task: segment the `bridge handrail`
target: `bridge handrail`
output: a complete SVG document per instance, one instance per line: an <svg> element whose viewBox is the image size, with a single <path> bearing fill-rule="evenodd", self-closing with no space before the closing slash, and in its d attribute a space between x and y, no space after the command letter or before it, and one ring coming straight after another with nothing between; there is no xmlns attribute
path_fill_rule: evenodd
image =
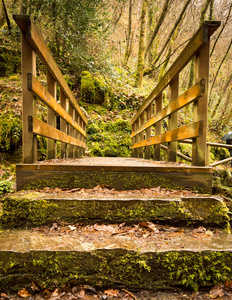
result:
<svg viewBox="0 0 232 300"><path fill-rule="evenodd" d="M55 141L61 141L61 157L67 157L67 146L69 143L69 157L73 157L83 155L86 147L85 141L87 136L85 131L87 120L72 93L68 85L48 48L45 44L35 25L31 20L29 15L13 15L14 19L21 30L22 36L22 65L23 119L23 163L31 163L37 161L37 134L48 138L47 158L51 159L56 157L56 146ZM36 53L47 69L47 89L40 83L36 77ZM46 123L36 118L36 98L42 101L48 108L48 122ZM60 88L60 105L56 99L56 83ZM56 127L56 115L60 116L60 131Z"/></svg>
<svg viewBox="0 0 232 300"><path fill-rule="evenodd" d="M180 141L186 139L193 138L193 154L192 165L206 166L207 162L206 137L207 127L208 91L209 55L209 45L210 37L220 25L220 21L205 21L195 34L181 53L148 97L144 101L131 121L132 127L132 132L131 136L132 140L132 156L143 158L150 158L150 146L155 145L153 158L160 161L160 155L161 143L168 142L169 161L176 161L177 151L177 145L176 141ZM182 95L178 96L179 84L179 74L190 61L195 56L195 80L196 84L190 88ZM194 104L194 122L178 128L178 110L193 102ZM170 86L170 103L166 107L162 109L162 93L167 86ZM169 117L169 130L161 135L161 122L165 117ZM155 135L151 137L151 131L153 125ZM155 115L153 112L153 104L155 104Z"/></svg>

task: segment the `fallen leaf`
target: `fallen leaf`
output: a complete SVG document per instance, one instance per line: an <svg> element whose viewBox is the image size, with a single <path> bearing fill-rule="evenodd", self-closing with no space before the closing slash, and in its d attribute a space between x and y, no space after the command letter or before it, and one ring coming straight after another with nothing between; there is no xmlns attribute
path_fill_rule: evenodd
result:
<svg viewBox="0 0 232 300"><path fill-rule="evenodd" d="M31 295L25 288L21 290L17 293L20 297L24 298L32 296Z"/></svg>
<svg viewBox="0 0 232 300"><path fill-rule="evenodd" d="M210 297L213 299L215 299L215 298L224 296L223 287L223 285L221 284L218 285L212 288L209 292Z"/></svg>
<svg viewBox="0 0 232 300"><path fill-rule="evenodd" d="M118 297L119 293L119 291L118 290L108 289L109 290L105 290L104 293L109 296L112 297Z"/></svg>

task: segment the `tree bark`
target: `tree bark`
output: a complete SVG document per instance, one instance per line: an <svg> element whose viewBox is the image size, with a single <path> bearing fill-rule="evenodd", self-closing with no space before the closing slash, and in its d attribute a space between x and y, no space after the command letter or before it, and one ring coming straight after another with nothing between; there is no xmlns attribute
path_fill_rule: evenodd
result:
<svg viewBox="0 0 232 300"><path fill-rule="evenodd" d="M22 0L21 5L21 9L20 14L27 14L27 0Z"/></svg>
<svg viewBox="0 0 232 300"><path fill-rule="evenodd" d="M150 66L144 71L144 75L148 75L149 74L154 70L155 66L155 65L158 61L161 55L166 48L172 37L172 36L182 20L186 10L191 1L192 0L187 0L173 28L169 35L167 40L163 47L159 53L152 62Z"/></svg>
<svg viewBox="0 0 232 300"><path fill-rule="evenodd" d="M231 5L230 5L228 14L224 24L223 25L219 33L220 34L218 34L213 46L211 51L210 56L211 57L215 49L217 43L226 25L227 24L230 17L231 12L232 8L232 2Z"/></svg>
<svg viewBox="0 0 232 300"><path fill-rule="evenodd" d="M7 11L6 6L4 0L2 0L3 10L4 10L5 16L7 23L8 30L11 31L12 27L10 21Z"/></svg>
<svg viewBox="0 0 232 300"><path fill-rule="evenodd" d="M148 42L145 52L145 58L148 55L149 51L154 40L155 39L160 27L162 24L164 20L167 13L169 4L170 4L170 0L166 0L161 14L157 24Z"/></svg>
<svg viewBox="0 0 232 300"><path fill-rule="evenodd" d="M148 2L147 0L143 0L143 3L141 17L141 21L140 38L139 43L138 60L137 69L136 80L135 84L137 88L138 87L142 86L143 73L144 69L145 53L145 48L146 32L147 14L148 6Z"/></svg>
<svg viewBox="0 0 232 300"><path fill-rule="evenodd" d="M132 0L129 0L129 9L128 26L127 39L125 52L124 57L123 66L126 66L128 62L131 53L132 45L132 8L133 4Z"/></svg>
<svg viewBox="0 0 232 300"><path fill-rule="evenodd" d="M232 38L230 42L230 43L224 56L220 63L220 64L216 72L211 86L210 93L210 97L211 99L211 94L216 80L221 67L225 60L229 52L232 45ZM212 101L209 101L209 105L210 103Z"/></svg>

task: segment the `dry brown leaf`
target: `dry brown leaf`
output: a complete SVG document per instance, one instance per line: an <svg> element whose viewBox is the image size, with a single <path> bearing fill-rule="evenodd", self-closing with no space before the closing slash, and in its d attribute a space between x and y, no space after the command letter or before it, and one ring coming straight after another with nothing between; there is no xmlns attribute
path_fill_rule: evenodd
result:
<svg viewBox="0 0 232 300"><path fill-rule="evenodd" d="M20 292L16 293L21 297L24 298L32 296L31 295L25 288L21 290L18 291Z"/></svg>
<svg viewBox="0 0 232 300"><path fill-rule="evenodd" d="M216 299L217 297L221 297L225 295L223 289L223 285L221 284L218 285L212 288L209 292L209 294L212 299Z"/></svg>
<svg viewBox="0 0 232 300"><path fill-rule="evenodd" d="M80 299L85 297L85 290L83 289L79 291L76 295L77 298L81 298Z"/></svg>
<svg viewBox="0 0 232 300"><path fill-rule="evenodd" d="M11 297L4 293L1 293L0 296L1 298L10 299Z"/></svg>
<svg viewBox="0 0 232 300"><path fill-rule="evenodd" d="M118 297L119 293L119 291L118 290L108 289L109 290L105 290L104 293L105 294L108 296L113 297Z"/></svg>

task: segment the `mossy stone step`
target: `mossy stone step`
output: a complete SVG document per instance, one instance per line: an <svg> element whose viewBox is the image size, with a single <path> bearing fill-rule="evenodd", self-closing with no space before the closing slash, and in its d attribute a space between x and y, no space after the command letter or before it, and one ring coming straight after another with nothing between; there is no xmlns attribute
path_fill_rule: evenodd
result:
<svg viewBox="0 0 232 300"><path fill-rule="evenodd" d="M185 286L194 288L212 285L227 280L232 280L232 236L224 232L201 231L195 232L177 230L169 234L168 227L166 234L159 232L151 238L126 235L118 235L107 234L105 227L103 233L99 231L89 236L85 234L77 233L72 235L69 233L55 236L48 233L44 234L40 231L14 230L1 231L0 236L0 292L5 292L12 289L16 291L35 281L48 288L56 288L68 283L72 285L89 284L96 287L119 287L153 289L170 288L176 286Z"/></svg>
<svg viewBox="0 0 232 300"><path fill-rule="evenodd" d="M196 196L174 197L176 198L162 196L158 197L145 197L129 195L128 197L118 195L101 197L101 195L89 196L73 195L70 193L61 193L59 194L30 191L22 191L10 195L2 199L2 206L1 223L3 228L12 228L34 226L56 222L58 220L64 222L79 222L84 221L89 222L102 221L106 222L145 221L191 224L206 224L229 229L230 224L229 210L226 205L220 197L196 195Z"/></svg>
<svg viewBox="0 0 232 300"><path fill-rule="evenodd" d="M167 188L188 188L206 193L212 193L212 168L208 167L203 167L193 166L176 163L167 163L156 161L134 158L112 157L86 157L82 158L63 160L56 160L32 164L20 164L16 165L16 174L17 190L25 190L42 189L47 187L54 188L66 188L70 189L77 188L83 188L87 189L96 187L98 185L108 185L118 190L128 190L140 188L151 188L159 186Z"/></svg>

